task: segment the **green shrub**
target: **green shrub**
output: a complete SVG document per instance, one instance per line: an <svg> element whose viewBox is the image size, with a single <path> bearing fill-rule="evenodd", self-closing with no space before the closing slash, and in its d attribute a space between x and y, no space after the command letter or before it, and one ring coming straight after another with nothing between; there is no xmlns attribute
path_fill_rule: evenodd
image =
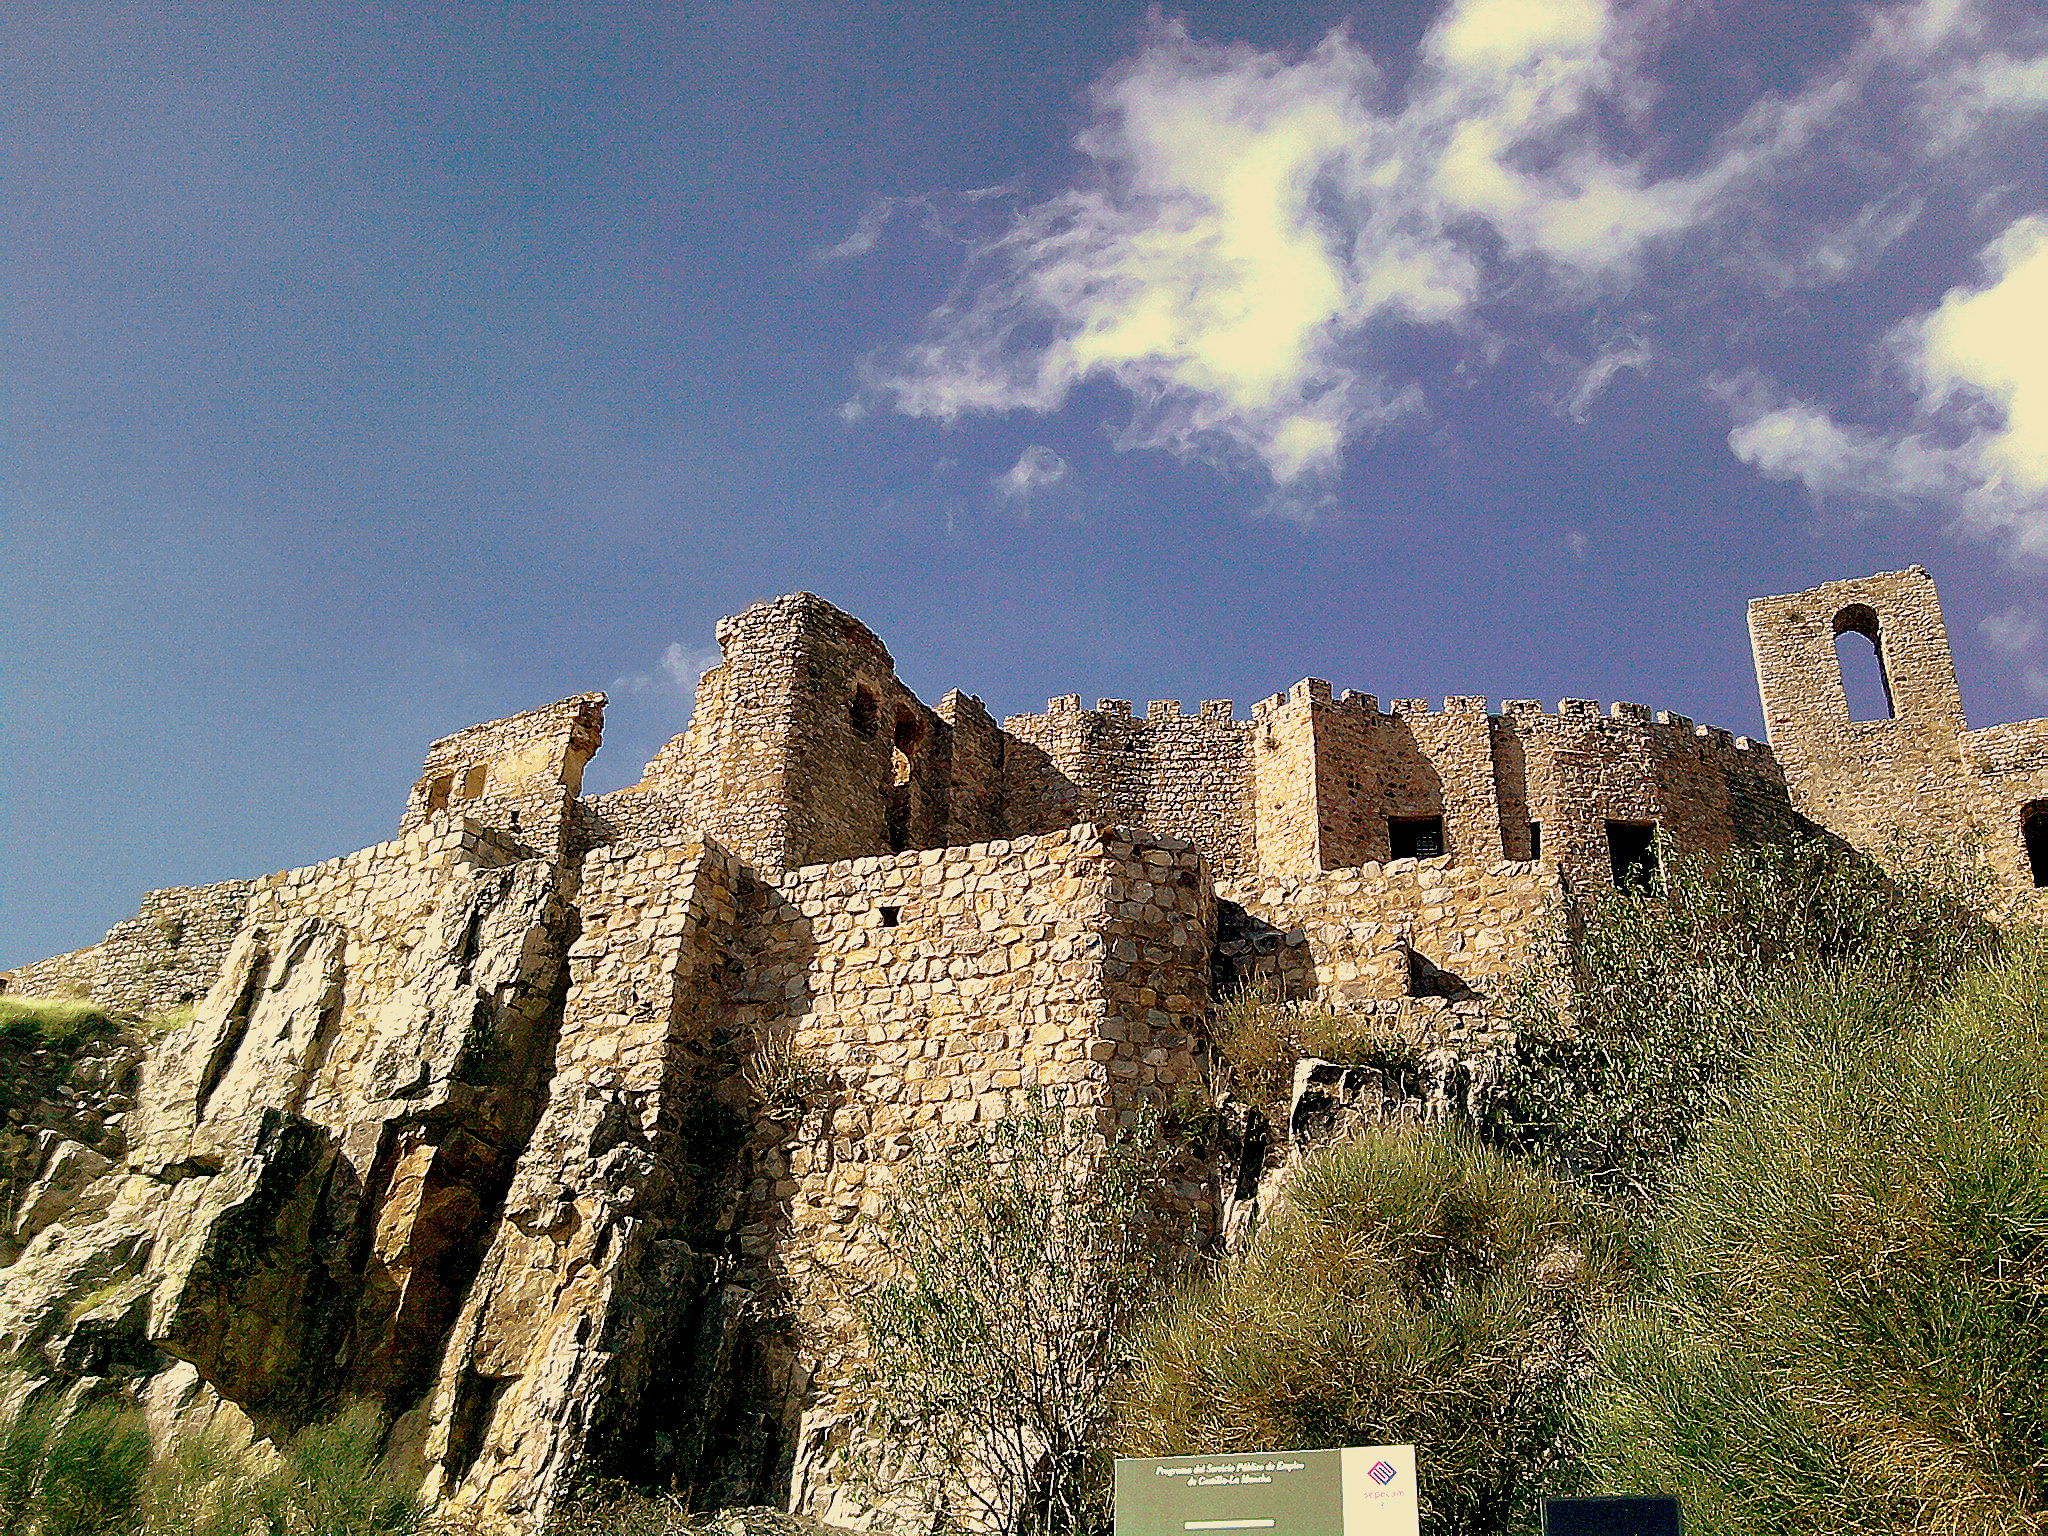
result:
<svg viewBox="0 0 2048 1536"><path fill-rule="evenodd" d="M1586 1310L1619 1293L1629 1273L1614 1219L1586 1196L1453 1130L1383 1127L1313 1153L1300 1167L1279 1208L1240 1255L1184 1292L1144 1338L1122 1413L1124 1453L1145 1456L1412 1442L1417 1445L1426 1531L1438 1536L1526 1527L1537 1495L1554 1475L1564 1435L1568 1383L1584 1359L1580 1341Z"/></svg>
<svg viewBox="0 0 2048 1536"><path fill-rule="evenodd" d="M1251 985L1231 992L1221 999L1210 1027L1213 1044L1229 1066L1234 1095L1277 1119L1285 1115L1297 1060L1306 1057L1401 1069L1414 1067L1419 1059L1417 1047L1377 1017L1354 1014L1322 1003L1282 1001L1267 989Z"/></svg>
<svg viewBox="0 0 2048 1536"><path fill-rule="evenodd" d="M54 1399L22 1406L0 1426L0 1536L109 1536L132 1527L151 1448L137 1415L113 1406L90 1406L67 1414Z"/></svg>
<svg viewBox="0 0 2048 1536"><path fill-rule="evenodd" d="M1505 1149L1542 1158L1562 1174L1611 1195L1650 1200L1709 1115L1729 1107L1756 1053L1773 1042L1787 1008L1813 989L1852 973L1868 988L1903 1002L1923 1000L1995 948L1996 936L1955 884L1932 878L1895 879L1837 842L1809 839L1744 846L1719 857L1669 860L1661 892L1606 892L1569 913L1569 935L1531 969L1506 1004L1519 1035L1486 1110L1486 1135Z"/></svg>
<svg viewBox="0 0 2048 1536"><path fill-rule="evenodd" d="M0 995L0 1040L70 1050L89 1040L117 1032L121 1024L112 1016L89 1001Z"/></svg>
<svg viewBox="0 0 2048 1536"><path fill-rule="evenodd" d="M2011 1533L2048 1531L2048 953L2030 941L1999 967L1969 978L1932 1014L1853 973L1812 987L1739 1106L1708 1128L1656 1227L1662 1274L1648 1298L1601 1329L1598 1376L1584 1395L1584 1477L1590 1487L1673 1491L1684 1499L1688 1528L1705 1536L1741 1533Z"/></svg>

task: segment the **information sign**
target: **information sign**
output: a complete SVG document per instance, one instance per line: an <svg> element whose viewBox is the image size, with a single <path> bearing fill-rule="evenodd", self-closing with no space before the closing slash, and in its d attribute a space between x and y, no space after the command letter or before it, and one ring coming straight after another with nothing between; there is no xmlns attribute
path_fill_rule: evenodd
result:
<svg viewBox="0 0 2048 1536"><path fill-rule="evenodd" d="M1418 1536L1419 1521L1413 1445L1117 1460L1114 1483L1114 1536L1385 1536Z"/></svg>

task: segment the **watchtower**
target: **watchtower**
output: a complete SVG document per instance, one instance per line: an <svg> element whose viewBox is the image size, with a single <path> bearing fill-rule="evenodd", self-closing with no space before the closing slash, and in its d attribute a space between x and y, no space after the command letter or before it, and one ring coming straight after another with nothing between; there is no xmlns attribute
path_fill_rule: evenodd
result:
<svg viewBox="0 0 2048 1536"><path fill-rule="evenodd" d="M1749 624L1762 704L1771 743L1797 809L1857 845L1877 852L1891 835L1936 836L1968 819L1970 794L1961 745L1966 723L1935 583L1923 566L1834 582L1798 593L1754 599L1749 606ZM1866 665L1873 651L1882 690L1863 719L1854 718L1843 666L1860 652Z"/></svg>

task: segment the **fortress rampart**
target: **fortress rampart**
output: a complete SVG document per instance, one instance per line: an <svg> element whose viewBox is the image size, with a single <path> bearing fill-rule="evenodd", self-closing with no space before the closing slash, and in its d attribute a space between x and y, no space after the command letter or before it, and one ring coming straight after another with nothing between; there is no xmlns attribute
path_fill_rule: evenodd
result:
<svg viewBox="0 0 2048 1536"><path fill-rule="evenodd" d="M604 697L583 694L434 742L389 843L255 881L155 893L100 944L11 972L15 991L75 990L138 1011L197 1004L150 1058L130 1121L84 1149L54 1122L36 1134L36 1174L7 1213L0 1349L43 1364L56 1387L134 1395L164 1438L206 1427L273 1437L355 1400L382 1412L391 1456L450 1511L487 1529L531 1529L580 1477L657 1479L708 1503L772 1501L846 1520L861 1514L835 1458L861 1430L847 1289L883 1262L865 1228L913 1140L1001 1117L1021 1093L1054 1092L1110 1133L1208 1091L1208 1025L1221 990L1245 984L1374 1015L1432 1047L1483 1048L1503 1029L1491 1000L1579 895L1657 878L1660 861L1816 825L1886 858L1943 853L1965 828L2014 905L2048 882L2048 721L1967 730L1930 580L1913 570L1757 601L1750 617L1772 747L1633 704L1379 700L1309 678L1255 705L1054 701L998 724L971 694L917 700L872 631L816 596L793 593L725 620L690 723L626 790L583 796L583 768L601 744ZM1215 1241L1241 1178L1184 1147L1168 1195L1186 1242ZM1877 647L1894 717L1852 722L1833 645L1850 632Z"/></svg>

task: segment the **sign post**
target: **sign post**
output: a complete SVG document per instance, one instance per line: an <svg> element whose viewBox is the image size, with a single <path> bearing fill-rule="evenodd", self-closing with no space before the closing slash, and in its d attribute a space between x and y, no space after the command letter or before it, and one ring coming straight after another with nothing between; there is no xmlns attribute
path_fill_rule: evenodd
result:
<svg viewBox="0 0 2048 1536"><path fill-rule="evenodd" d="M1419 1518L1413 1445L1288 1452L1263 1452L1116 1461L1114 1483L1114 1536L1419 1536Z"/></svg>

